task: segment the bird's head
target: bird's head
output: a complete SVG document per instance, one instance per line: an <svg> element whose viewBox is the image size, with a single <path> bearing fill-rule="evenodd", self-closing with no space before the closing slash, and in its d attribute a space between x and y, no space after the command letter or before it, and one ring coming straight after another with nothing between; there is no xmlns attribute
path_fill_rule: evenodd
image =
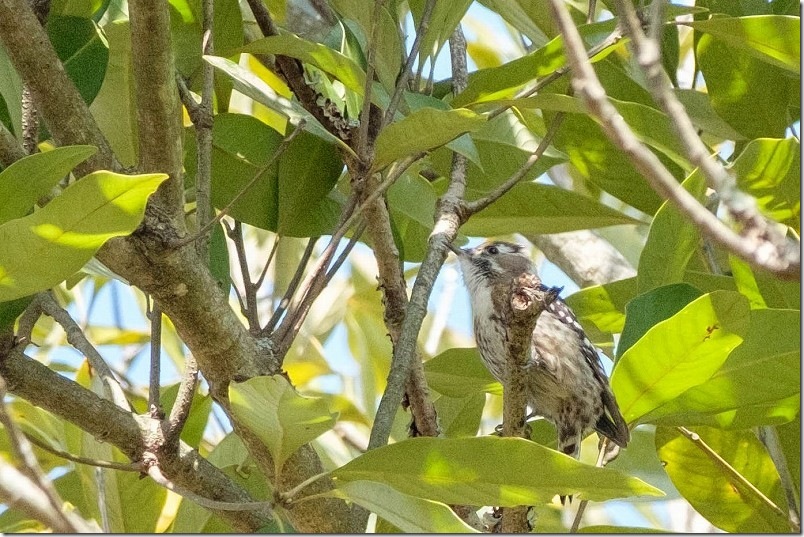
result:
<svg viewBox="0 0 804 537"><path fill-rule="evenodd" d="M474 248L470 249L462 249L450 244L450 248L458 257L467 286L472 289L478 286L487 286L507 282L525 272L535 272L531 261L521 245L502 241L488 241Z"/></svg>

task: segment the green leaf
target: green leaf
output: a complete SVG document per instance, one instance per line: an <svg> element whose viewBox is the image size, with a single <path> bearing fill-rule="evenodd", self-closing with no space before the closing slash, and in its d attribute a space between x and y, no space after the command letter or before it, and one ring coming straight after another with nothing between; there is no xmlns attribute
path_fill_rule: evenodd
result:
<svg viewBox="0 0 804 537"><path fill-rule="evenodd" d="M617 355L618 359L655 325L671 317L703 294L696 288L686 283L679 283L660 287L653 289L630 300L625 307L625 321L617 348Z"/></svg>
<svg viewBox="0 0 804 537"><path fill-rule="evenodd" d="M614 146L602 132L597 124L587 116L580 114L573 114L566 116L554 139L554 146L569 156L570 162L581 177L590 183L647 214L654 214L665 200L658 196L641 175L634 168L627 156ZM657 156L676 178L686 174L665 155L658 152Z"/></svg>
<svg viewBox="0 0 804 537"><path fill-rule="evenodd" d="M383 483L368 481L349 481L338 485L329 495L351 501L377 514L404 532L411 533L478 533L464 522L445 504L404 494Z"/></svg>
<svg viewBox="0 0 804 537"><path fill-rule="evenodd" d="M750 299L752 309L768 308L787 309L800 309L801 299L801 285L799 281L789 281L781 280L775 275L761 269L752 267L744 261L734 256L729 255L729 264L737 290Z"/></svg>
<svg viewBox="0 0 804 537"><path fill-rule="evenodd" d="M586 322L591 323L601 332L618 333L622 332L626 319L626 305L636 294L636 278L629 278L611 283L584 288L568 297L565 301L574 311L578 319L582 324ZM623 344L621 338L619 346Z"/></svg>
<svg viewBox="0 0 804 537"><path fill-rule="evenodd" d="M452 106L457 107L511 97L514 91L535 79L551 74L565 65L566 59L564 55L563 38L559 36L554 38L545 45L535 51L497 67L482 69L469 73L467 88L453 99ZM580 27L579 31L585 36L600 35L605 38L603 31L610 31L614 28L612 20ZM625 43L618 43L597 54L593 61L599 60Z"/></svg>
<svg viewBox="0 0 804 537"><path fill-rule="evenodd" d="M644 419L668 425L714 424L711 416L744 407L761 405L785 400L800 393L800 311L761 309L751 311L751 322L742 344L733 350L721 367L706 381L693 387L649 413ZM722 426L733 426L733 423L723 422ZM720 419L729 417L723 414Z"/></svg>
<svg viewBox="0 0 804 537"><path fill-rule="evenodd" d="M209 250L210 262L210 270L215 280L223 291L228 296L231 287L231 283L229 259L226 236L223 228L223 224L219 224L214 227L210 236Z"/></svg>
<svg viewBox="0 0 804 537"><path fill-rule="evenodd" d="M364 95L365 85L365 72L352 60L339 52L319 43L312 43L292 34L283 34L263 38L252 42L240 49L243 52L254 54L285 55L313 65L335 77L343 83L346 87L360 95Z"/></svg>
<svg viewBox="0 0 804 537"><path fill-rule="evenodd" d="M0 302L0 330L4 330L13 327L16 320L28 306L33 299L33 295L18 298L10 301Z"/></svg>
<svg viewBox="0 0 804 537"><path fill-rule="evenodd" d="M471 159L467 170L467 187L471 194L490 192L520 169L542 140L532 132L513 111L509 110L486 122L480 129L470 135L478 155ZM556 164L567 160L567 156L549 146L547 150L523 178L521 182L526 182L537 177ZM449 177L452 161L453 144L459 142L465 135L432 152L430 156L430 161L436 171L443 177Z"/></svg>
<svg viewBox="0 0 804 537"><path fill-rule="evenodd" d="M791 531L784 514L774 512L744 484L725 469L701 448L672 428L658 427L656 438L656 445L659 456L665 464L665 469L676 487L697 511L713 524L724 531L742 533L786 533ZM728 432L700 427L694 430L702 440L727 463L778 506L786 506L780 485L778 474L766 450L751 431L734 431Z"/></svg>
<svg viewBox="0 0 804 537"><path fill-rule="evenodd" d="M47 20L46 28L52 44L64 66L68 75L75 85L85 102L91 103L98 93L104 78L109 57L109 51L105 40L102 36L100 29L95 22L88 18L50 16Z"/></svg>
<svg viewBox="0 0 804 537"><path fill-rule="evenodd" d="M373 481L384 483L403 493L449 504L511 506L541 503L557 494L577 494L593 501L642 495L661 496L662 492L638 479L607 468L599 468L584 464L566 455L521 438L483 437L451 439L419 437L375 449L356 458L331 473L336 482Z"/></svg>
<svg viewBox="0 0 804 537"><path fill-rule="evenodd" d="M460 109L444 111L431 108L423 108L396 122L392 123L382 130L376 140L374 168L380 170L397 160L403 157L437 148L453 140L464 133L476 131L486 123L486 118L466 109Z"/></svg>
<svg viewBox="0 0 804 537"><path fill-rule="evenodd" d="M254 73L223 57L211 56L203 56L205 60L232 80L235 88L245 95L287 117L290 124L297 126L303 119L304 123L304 130L328 142L336 144L350 153L354 154L350 147L339 138L330 133L313 115L308 112L299 104L280 95Z"/></svg>
<svg viewBox="0 0 804 537"><path fill-rule="evenodd" d="M641 222L581 194L554 186L534 183L520 183L499 200L470 219L461 229L464 234L478 236L492 236L512 233L539 234L555 233L624 224L637 224Z"/></svg>
<svg viewBox="0 0 804 537"><path fill-rule="evenodd" d="M303 445L313 440L331 428L335 422L336 415L330 413L323 400L301 397L283 376L276 375L254 377L244 382L230 384L229 393L233 414L260 439L272 455L278 474L285 461Z"/></svg>
<svg viewBox="0 0 804 537"><path fill-rule="evenodd" d="M449 438L464 437L472 437L476 436L480 425L483 411L485 406L486 398L484 393L480 392L463 397L453 397L442 395L436 398L433 403L435 408L443 435Z"/></svg>
<svg viewBox="0 0 804 537"><path fill-rule="evenodd" d="M660 286L682 281L686 267L693 253L697 250L700 239L700 233L697 226L668 199L661 207L653 219L645 245L640 256L637 279L639 294ZM702 203L706 189L705 179L701 171L696 171L681 184L696 200Z"/></svg>
<svg viewBox="0 0 804 537"><path fill-rule="evenodd" d="M109 238L131 234L142 220L147 199L166 178L166 174L154 174L127 176L105 171L99 171L86 176L69 187L42 209L28 216L10 221L0 226L0 302L28 295L54 286L81 268Z"/></svg>
<svg viewBox="0 0 804 537"><path fill-rule="evenodd" d="M742 342L749 319L748 301L736 292L718 291L703 296L692 302L672 317L655 325L636 343L623 354L613 371L611 384L626 422L635 422L653 410L683 393L690 388L706 381L719 369L733 349Z"/></svg>
<svg viewBox="0 0 804 537"><path fill-rule="evenodd" d="M407 171L390 187L387 196L389 208L392 216L394 228L401 242L400 253L404 261L415 262L422 262L427 249L428 238L433 228L436 203L438 197L432 184L418 174L418 169Z"/></svg>
<svg viewBox="0 0 804 537"><path fill-rule="evenodd" d="M425 362L424 369L428 386L440 393L452 397L464 397L480 393L489 393L502 396L502 385L493 378L483 363L477 348L451 348Z"/></svg>
<svg viewBox="0 0 804 537"><path fill-rule="evenodd" d="M793 228L796 232L800 234L800 204L801 192L800 177L801 171L800 162L801 150L799 141L794 138L785 139L760 139L750 141L730 167L731 172L736 176L738 188L755 197L761 210L768 216Z"/></svg>
<svg viewBox="0 0 804 537"><path fill-rule="evenodd" d="M759 138L766 137L781 138L786 128L794 119L788 111L788 106L799 99L796 94L800 78L790 76L789 72L759 60L748 54L708 35L703 35L698 42L697 49L698 64L704 76L712 105L716 112L736 130L748 138ZM774 88L769 93L765 88Z"/></svg>
<svg viewBox="0 0 804 537"><path fill-rule="evenodd" d="M708 95L704 92L692 89L684 89L678 88L674 90L675 95L684 107L691 120L696 128L714 136L720 140L731 140L738 141L745 140L746 137L739 133L718 115L713 108Z"/></svg>
<svg viewBox="0 0 804 537"><path fill-rule="evenodd" d="M337 221L340 205L328 196L341 173L342 163L335 147L308 133L302 132L289 144L278 160L269 165L270 160L282 141L281 135L254 117L240 114L217 114L213 129L212 179L212 202L217 209L224 209L259 173L259 178L228 211L235 218L256 227L279 232L286 236L314 236L330 231ZM189 185L195 184L197 148L192 130L187 137L185 163Z"/></svg>
<svg viewBox="0 0 804 537"><path fill-rule="evenodd" d="M126 18L104 25L104 31L109 47L109 60L104 80L97 95L90 106L92 115L117 157L124 166L134 166L137 162L137 139L138 125L132 61L130 24Z"/></svg>
<svg viewBox="0 0 804 537"><path fill-rule="evenodd" d="M800 75L800 18L796 16L772 15L757 15L742 17L716 17L703 21L685 22L681 23L716 37L724 42L761 60Z"/></svg>
<svg viewBox="0 0 804 537"><path fill-rule="evenodd" d="M662 534L675 533L668 531L670 530L642 527L632 527L608 525L590 525L579 528L578 533L611 534L622 534L655 533Z"/></svg>
<svg viewBox="0 0 804 537"><path fill-rule="evenodd" d="M95 153L98 149L93 146L67 146L56 148L50 151L30 155L15 162L0 173L0 199L4 200L0 208L0 224L25 216L33 207L42 196L46 194L77 165Z"/></svg>

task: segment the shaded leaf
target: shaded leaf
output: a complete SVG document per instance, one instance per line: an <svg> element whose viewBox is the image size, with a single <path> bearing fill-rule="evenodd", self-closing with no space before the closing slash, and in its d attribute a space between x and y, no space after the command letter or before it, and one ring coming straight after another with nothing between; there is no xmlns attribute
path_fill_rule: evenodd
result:
<svg viewBox="0 0 804 537"><path fill-rule="evenodd" d="M464 234L478 236L492 236L513 233L536 234L558 233L568 231L624 224L636 224L640 222L581 194L554 186L535 183L520 183L496 202L470 219L461 229Z"/></svg>
<svg viewBox="0 0 804 537"><path fill-rule="evenodd" d="M744 484L734 477L701 448L672 428L658 427L656 437L656 445L659 456L665 464L665 469L677 488L696 510L713 524L724 531L745 533L780 532L790 532L785 515L775 513ZM694 432L727 463L779 506L785 505L778 476L771 460L763 446L751 431L734 431L728 432L699 427Z"/></svg>
<svg viewBox="0 0 804 537"><path fill-rule="evenodd" d="M428 386L442 394L452 397L464 397L480 393L489 393L502 396L502 386L489 372L482 361L479 352L476 348L451 348L425 362L424 369Z"/></svg>
<svg viewBox="0 0 804 537"><path fill-rule="evenodd" d="M662 492L640 480L613 470L586 465L566 455L521 438L483 437L451 439L419 437L375 449L359 456L331 473L337 482L368 480L385 483L406 494L449 504L491 505L500 506L532 505L547 500L557 494L579 494L584 498L596 501L607 499L642 495L661 496Z"/></svg>
<svg viewBox="0 0 804 537"><path fill-rule="evenodd" d="M258 437L268 449L272 456L278 473L284 463L295 451L331 428L335 421L335 415L331 414L322 400L303 397L298 394L282 375L254 377L242 383L232 383L229 388L229 395L233 414Z"/></svg>
<svg viewBox="0 0 804 537"><path fill-rule="evenodd" d="M99 28L95 22L88 18L72 17L48 16L46 27L51 42L68 75L75 85L85 102L91 103L97 94L103 81L109 57L109 51L105 40L102 36Z"/></svg>
<svg viewBox="0 0 804 537"><path fill-rule="evenodd" d="M411 533L478 533L463 521L445 504L404 494L383 483L368 481L347 481L338 485L329 495L354 502L375 513L404 532Z"/></svg>
<svg viewBox="0 0 804 537"><path fill-rule="evenodd" d="M129 234L138 226L143 216L147 199L166 178L166 174L154 174L127 176L100 170L87 176L67 188L44 208L28 216L10 221L0 226L0 300L5 301L24 296L54 286L81 268L108 239Z"/></svg>
<svg viewBox="0 0 804 537"><path fill-rule="evenodd" d="M382 169L400 158L439 147L451 141L464 133L474 131L482 127L486 123L486 118L466 109L446 110L439 110L431 108L422 108L399 121L392 123L382 130L376 140L374 168L378 170Z"/></svg>
<svg viewBox="0 0 804 537"><path fill-rule="evenodd" d="M645 245L640 256L637 277L638 292L643 293L660 286L682 281L688 262L698 247L700 240L700 232L697 225L691 221L689 217L678 209L675 204L668 200L659 209L653 219ZM706 186L705 178L700 171L696 171L681 184L697 201L703 202Z"/></svg>

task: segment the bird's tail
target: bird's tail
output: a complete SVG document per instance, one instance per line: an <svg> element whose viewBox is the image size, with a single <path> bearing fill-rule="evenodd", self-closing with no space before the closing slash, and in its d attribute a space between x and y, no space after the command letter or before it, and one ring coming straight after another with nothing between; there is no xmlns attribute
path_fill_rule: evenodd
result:
<svg viewBox="0 0 804 537"><path fill-rule="evenodd" d="M614 397L610 390L605 389L602 394L602 400L604 408L604 412L595 425L595 430L601 434L607 437L620 447L624 448L630 440L630 431L621 413Z"/></svg>

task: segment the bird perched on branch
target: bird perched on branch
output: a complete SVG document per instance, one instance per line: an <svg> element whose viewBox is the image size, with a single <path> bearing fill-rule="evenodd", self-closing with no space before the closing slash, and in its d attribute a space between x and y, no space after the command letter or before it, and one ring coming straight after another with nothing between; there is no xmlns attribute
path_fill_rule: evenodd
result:
<svg viewBox="0 0 804 537"><path fill-rule="evenodd" d="M559 451L578 459L582 439L593 430L610 439L618 446L625 447L630 439L630 432L616 402L596 350L570 308L559 298L555 298L539 316L531 337L529 362L522 366L521 374L526 376L525 383L528 401L534 415L540 415L556 425ZM478 349L487 368L497 380L503 383L506 359L509 347L505 314L500 299L510 294L512 282L522 274L537 272L519 244L491 240L473 249L462 249L449 245L458 257L472 305L474 330ZM537 280L544 291L545 286Z"/></svg>

